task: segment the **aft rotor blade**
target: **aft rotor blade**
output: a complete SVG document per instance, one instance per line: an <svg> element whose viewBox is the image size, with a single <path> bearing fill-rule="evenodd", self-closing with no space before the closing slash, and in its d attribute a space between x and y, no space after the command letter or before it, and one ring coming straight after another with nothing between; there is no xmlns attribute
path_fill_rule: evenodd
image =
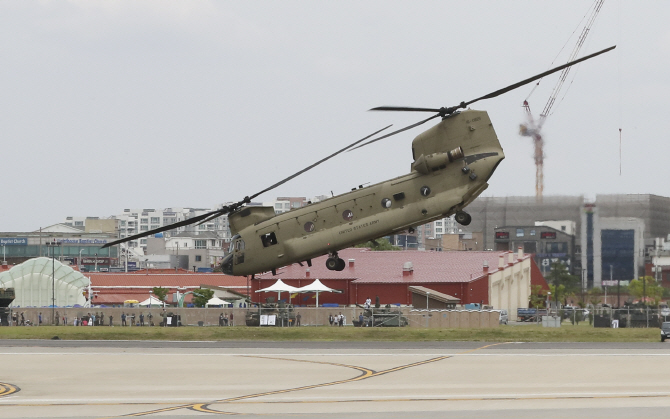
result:
<svg viewBox="0 0 670 419"><path fill-rule="evenodd" d="M165 231L170 230L195 223L201 220L208 218L215 214L218 216L222 215L228 212L227 207L224 207L224 209L214 211L206 213L196 217L190 218L186 220L158 228L143 232L111 242L104 244L102 248L108 247L133 240L155 234Z"/></svg>
<svg viewBox="0 0 670 419"><path fill-rule="evenodd" d="M305 172L311 169L332 158L358 144L390 127L393 125L389 125L355 142L351 144L307 167L263 190L249 197L250 200L281 185Z"/></svg>
<svg viewBox="0 0 670 419"><path fill-rule="evenodd" d="M367 142L351 149L348 151L352 151L389 137L399 133L410 129L420 125L441 115L442 114L438 113L437 114L411 125L405 127L385 135Z"/></svg>
<svg viewBox="0 0 670 419"><path fill-rule="evenodd" d="M616 45L600 51L562 65L554 68L532 77L506 87L465 103L465 107L480 100L492 98L532 82L553 73L561 70L609 51L615 49Z"/></svg>

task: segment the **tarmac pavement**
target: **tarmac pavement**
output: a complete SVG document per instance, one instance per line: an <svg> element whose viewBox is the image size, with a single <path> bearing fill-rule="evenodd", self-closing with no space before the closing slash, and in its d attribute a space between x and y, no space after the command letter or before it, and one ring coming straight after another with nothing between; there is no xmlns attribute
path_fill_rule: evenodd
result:
<svg viewBox="0 0 670 419"><path fill-rule="evenodd" d="M275 418L313 417L328 418L404 418L409 417L524 418L598 418L667 417L670 410L670 345L659 343L494 343L468 342L188 342L124 341L31 341L1 340L0 348L0 418L66 417L91 418L130 416L166 417L173 418L234 414L244 417L269 416Z"/></svg>

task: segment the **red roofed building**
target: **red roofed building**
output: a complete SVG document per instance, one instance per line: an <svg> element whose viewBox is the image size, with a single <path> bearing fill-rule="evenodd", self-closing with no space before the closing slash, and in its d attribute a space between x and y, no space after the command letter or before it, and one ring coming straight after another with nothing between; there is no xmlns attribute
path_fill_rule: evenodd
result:
<svg viewBox="0 0 670 419"><path fill-rule="evenodd" d="M90 277L94 296L94 305L103 304L107 305L120 304L127 300L135 300L142 301L148 299L152 288L160 287L169 289L168 302L172 301L170 295L178 290L182 293L200 288L204 284L228 289L247 295L247 279L244 277L230 276L219 273L195 273L184 270L149 269L148 273L144 271L131 273L107 273L95 272L85 273ZM192 295L188 294L184 300L190 302Z"/></svg>
<svg viewBox="0 0 670 419"><path fill-rule="evenodd" d="M251 282L252 301L263 302L266 295L254 291L271 286L280 277L284 283L297 287L307 285L317 278L328 287L342 290L343 294L319 293L319 303L335 303L345 305L362 304L368 297L374 302L377 295L382 305L389 304L412 305L412 294L408 286L421 286L461 299L461 304L480 303L492 305L497 309L506 309L510 311L510 317L515 318L517 307L527 307L531 284L546 287L546 283L530 254L507 252L491 252L375 251L359 248L340 250L339 255L347 264L343 271L329 271L325 266L325 256L312 260L312 267L293 265L281 268L275 278L269 274L261 275ZM314 295L306 294L292 295L292 304L315 305ZM277 297L276 293L270 292L268 296Z"/></svg>

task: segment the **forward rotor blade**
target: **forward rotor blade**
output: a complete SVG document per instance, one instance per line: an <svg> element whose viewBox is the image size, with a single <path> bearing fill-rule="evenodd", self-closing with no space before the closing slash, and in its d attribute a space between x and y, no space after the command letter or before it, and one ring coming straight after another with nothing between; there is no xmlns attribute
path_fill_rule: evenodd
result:
<svg viewBox="0 0 670 419"><path fill-rule="evenodd" d="M218 216L225 214L226 210L224 213L224 209L210 212L179 222L144 232L139 233L134 235L110 242L103 245L102 248L110 247L111 246L151 235L165 231L170 230L195 223L199 221L207 218L215 214Z"/></svg>
<svg viewBox="0 0 670 419"><path fill-rule="evenodd" d="M604 53L616 48L616 45L600 51L554 68L532 77L506 87L465 103L465 107L480 100L492 98L532 82L553 73Z"/></svg>
<svg viewBox="0 0 670 419"><path fill-rule="evenodd" d="M351 144L307 167L263 190L249 197L250 200L281 185L305 172L313 168L347 150L365 140L379 133L393 125L389 125L355 142Z"/></svg>
<svg viewBox="0 0 670 419"><path fill-rule="evenodd" d="M351 149L348 151L352 151L389 137L399 133L410 129L420 125L441 115L442 114L438 113L430 117L411 125L405 127L375 139Z"/></svg>
<svg viewBox="0 0 670 419"><path fill-rule="evenodd" d="M418 112L440 112L441 109L437 108L425 108L409 107L387 106L381 106L370 109L370 111L408 111L413 112L411 111Z"/></svg>
<svg viewBox="0 0 670 419"><path fill-rule="evenodd" d="M219 210L213 211L179 222L137 234L105 244L102 248L108 247L165 231L196 223L203 223L235 210L244 204L249 202L254 198L279 186L339 154L392 126L393 125L389 125L351 144L321 160L261 191L236 203L226 206Z"/></svg>

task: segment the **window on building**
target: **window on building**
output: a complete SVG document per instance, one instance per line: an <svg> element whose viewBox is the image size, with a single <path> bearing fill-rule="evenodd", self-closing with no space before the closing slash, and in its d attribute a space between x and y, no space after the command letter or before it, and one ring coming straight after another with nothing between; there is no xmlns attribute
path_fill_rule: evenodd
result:
<svg viewBox="0 0 670 419"><path fill-rule="evenodd" d="M195 261L197 262L201 262L202 258L202 256L200 255L195 255Z"/></svg>
<svg viewBox="0 0 670 419"><path fill-rule="evenodd" d="M152 225L151 227L152 231L153 229L157 229L161 226L157 225Z"/></svg>
<svg viewBox="0 0 670 419"><path fill-rule="evenodd" d="M151 223L154 224L160 223L160 217L151 217Z"/></svg>
<svg viewBox="0 0 670 419"><path fill-rule="evenodd" d="M140 239L140 244L142 244L146 245L147 243L147 239Z"/></svg>
<svg viewBox="0 0 670 419"><path fill-rule="evenodd" d="M144 225L140 226L140 231L148 231L148 226Z"/></svg>
<svg viewBox="0 0 670 419"><path fill-rule="evenodd" d="M207 240L195 240L195 248L198 249L205 249L207 248L206 241Z"/></svg>
<svg viewBox="0 0 670 419"><path fill-rule="evenodd" d="M140 221L141 224L148 224L148 218L141 218Z"/></svg>
<svg viewBox="0 0 670 419"><path fill-rule="evenodd" d="M84 222L82 221L75 221L74 224L76 226L83 226L84 224Z"/></svg>
<svg viewBox="0 0 670 419"><path fill-rule="evenodd" d="M524 237L524 229L516 229L516 237Z"/></svg>
<svg viewBox="0 0 670 419"><path fill-rule="evenodd" d="M293 208L300 208L301 206L301 202L297 201L293 201L295 202L291 202L293 203L291 204Z"/></svg>
<svg viewBox="0 0 670 419"><path fill-rule="evenodd" d="M531 236L535 236L536 234L536 230L532 229L529 234Z"/></svg>
<svg viewBox="0 0 670 419"><path fill-rule="evenodd" d="M275 209L280 209L280 211L283 207L284 206L280 203L276 203L275 205Z"/></svg>
<svg viewBox="0 0 670 419"><path fill-rule="evenodd" d="M286 209L290 209L290 203L284 203L284 208Z"/></svg>

